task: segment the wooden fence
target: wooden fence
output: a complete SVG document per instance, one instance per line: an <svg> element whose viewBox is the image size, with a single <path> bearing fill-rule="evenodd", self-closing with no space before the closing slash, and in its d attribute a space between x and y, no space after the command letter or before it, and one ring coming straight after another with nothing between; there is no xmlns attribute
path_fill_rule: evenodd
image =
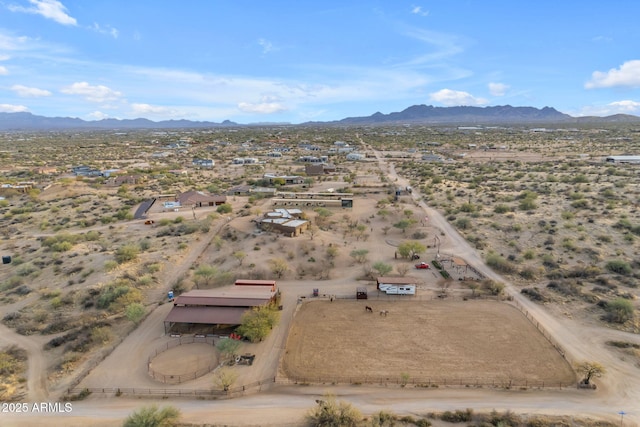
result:
<svg viewBox="0 0 640 427"><path fill-rule="evenodd" d="M179 384L186 381L195 379L208 373L215 369L219 365L216 363L211 363L208 365L192 372L179 375L164 374L157 371L152 368L152 359L158 355L168 350L176 347L182 345L197 343L202 343L209 344L213 346L215 342L213 337L203 336L187 336L185 337L179 337L173 340L167 342L155 349L148 358L147 366L149 375L154 379L162 382L166 384Z"/></svg>
<svg viewBox="0 0 640 427"><path fill-rule="evenodd" d="M68 389L67 392L68 397L90 394L100 394L118 396L124 395L133 396L168 397L206 397L210 398L231 397L237 397L249 392L261 391L263 386L272 384L276 382L276 378L269 378L248 384L231 388L229 390L209 389L189 389L167 388L121 388L117 387L107 388L83 388L77 387Z"/></svg>

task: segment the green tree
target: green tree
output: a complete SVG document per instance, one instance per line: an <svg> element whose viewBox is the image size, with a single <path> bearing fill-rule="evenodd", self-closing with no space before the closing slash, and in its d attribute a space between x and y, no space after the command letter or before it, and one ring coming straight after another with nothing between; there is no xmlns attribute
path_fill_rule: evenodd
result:
<svg viewBox="0 0 640 427"><path fill-rule="evenodd" d="M393 270L392 266L383 262L380 261L373 264L372 268L376 270L380 276L384 276Z"/></svg>
<svg viewBox="0 0 640 427"><path fill-rule="evenodd" d="M244 258L246 258L247 254L243 251L237 251L233 253L233 257L236 258L237 261L238 259L239 265L242 265Z"/></svg>
<svg viewBox="0 0 640 427"><path fill-rule="evenodd" d="M140 409L129 416L124 422L123 427L173 427L178 425L178 421L180 417L180 411L174 407L170 406L166 406L159 409L157 405L151 405Z"/></svg>
<svg viewBox="0 0 640 427"><path fill-rule="evenodd" d="M247 311L242 315L241 324L236 330L240 335L247 337L252 342L257 342L263 340L277 323L281 314L274 305L263 306L255 307Z"/></svg>
<svg viewBox="0 0 640 427"><path fill-rule="evenodd" d="M216 348L220 353L223 359L228 359L236 355L241 343L240 341L228 338L220 339L216 344Z"/></svg>
<svg viewBox="0 0 640 427"><path fill-rule="evenodd" d="M141 303L135 302L127 305L125 309L125 314L128 320L132 322L137 324L144 317L145 313L145 307Z"/></svg>
<svg viewBox="0 0 640 427"><path fill-rule="evenodd" d="M398 246L397 253L403 258L412 259L414 255L418 255L424 253L426 249L424 245L417 241L402 241Z"/></svg>
<svg viewBox="0 0 640 427"><path fill-rule="evenodd" d="M208 265L200 265L194 272L194 280L197 287L203 286L205 288L213 285L218 274L218 270L216 267Z"/></svg>
<svg viewBox="0 0 640 427"><path fill-rule="evenodd" d="M367 256L369 252L369 250L365 249L355 249L350 252L350 256L355 259L358 263L362 264L366 262L367 260Z"/></svg>
<svg viewBox="0 0 640 427"><path fill-rule="evenodd" d="M411 225L411 221L407 219L403 219L397 222L398 223L393 224L394 227L399 229L404 233L406 232L406 228L407 230Z"/></svg>

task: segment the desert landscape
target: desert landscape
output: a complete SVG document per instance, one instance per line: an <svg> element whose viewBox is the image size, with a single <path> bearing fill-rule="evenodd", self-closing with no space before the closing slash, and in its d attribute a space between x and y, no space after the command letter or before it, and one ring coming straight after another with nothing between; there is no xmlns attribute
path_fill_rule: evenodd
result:
<svg viewBox="0 0 640 427"><path fill-rule="evenodd" d="M622 409L629 412L624 424L639 423L640 349L638 303L640 169L636 165L605 162L606 156L640 151L636 128L623 125L559 127L460 128L444 126L314 127L266 127L206 130L1 134L2 185L0 254L12 258L0 270L3 402L74 400L74 414L65 414L65 423L107 425L122 419L144 399L168 398L180 410L187 425L302 425L306 411L328 390L370 415L383 410L426 418L427 414L472 408L477 412L508 409L521 414L564 415L616 422ZM235 366L229 394L221 389L218 368L180 384L166 384L148 375L151 352L175 339L163 321L171 307L166 294L232 285L236 279L277 279L281 297L280 321L262 342L242 342L236 352L256 355L252 366ZM296 238L258 227L257 220L273 209L272 197L278 192L352 195L353 208L308 206L301 209L310 227ZM154 361L180 376L199 369L206 346L181 344ZM416 295L387 295L376 289L376 276L415 277ZM191 191L226 197L221 205L167 207L161 202ZM605 368L594 389L577 389L585 361ZM326 156L331 171L309 176L303 156ZM9 425L43 422L41 416L7 418ZM80 164L111 175L92 176L73 173ZM431 269L415 269L414 251ZM205 333L220 338L214 330L186 330L181 335ZM194 159L214 159L212 168L194 164ZM367 289L368 300L356 300L357 287ZM200 391L206 399L198 409L193 401ZM271 191L242 193L240 186ZM347 160L350 151L363 154L358 160ZM257 162L237 163L237 158L253 158ZM251 416L242 408L258 406ZM190 397L171 398L178 391Z"/></svg>

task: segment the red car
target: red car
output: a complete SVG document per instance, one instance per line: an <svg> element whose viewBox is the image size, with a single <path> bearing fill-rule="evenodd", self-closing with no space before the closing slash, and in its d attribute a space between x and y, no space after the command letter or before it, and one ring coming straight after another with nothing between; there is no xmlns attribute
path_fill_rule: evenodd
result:
<svg viewBox="0 0 640 427"><path fill-rule="evenodd" d="M418 269L430 269L430 267L426 262L422 262L420 263L415 265L415 268Z"/></svg>

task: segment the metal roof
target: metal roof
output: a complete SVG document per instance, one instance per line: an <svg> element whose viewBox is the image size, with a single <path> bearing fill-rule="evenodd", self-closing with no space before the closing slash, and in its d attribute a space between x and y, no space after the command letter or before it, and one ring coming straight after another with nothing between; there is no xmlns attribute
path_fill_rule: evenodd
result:
<svg viewBox="0 0 640 427"><path fill-rule="evenodd" d="M380 284L405 285L403 284L417 284L418 280L417 278L409 276L401 277L382 277L382 276L377 278L377 283Z"/></svg>
<svg viewBox="0 0 640 427"><path fill-rule="evenodd" d="M248 308L240 307L194 307L174 306L165 319L164 322L181 323L212 324L237 325L241 324L241 317Z"/></svg>
<svg viewBox="0 0 640 427"><path fill-rule="evenodd" d="M173 305L208 306L248 307L263 305L272 299L275 294L271 287L253 285L255 286L230 286L219 288L203 290L192 290L176 297Z"/></svg>

